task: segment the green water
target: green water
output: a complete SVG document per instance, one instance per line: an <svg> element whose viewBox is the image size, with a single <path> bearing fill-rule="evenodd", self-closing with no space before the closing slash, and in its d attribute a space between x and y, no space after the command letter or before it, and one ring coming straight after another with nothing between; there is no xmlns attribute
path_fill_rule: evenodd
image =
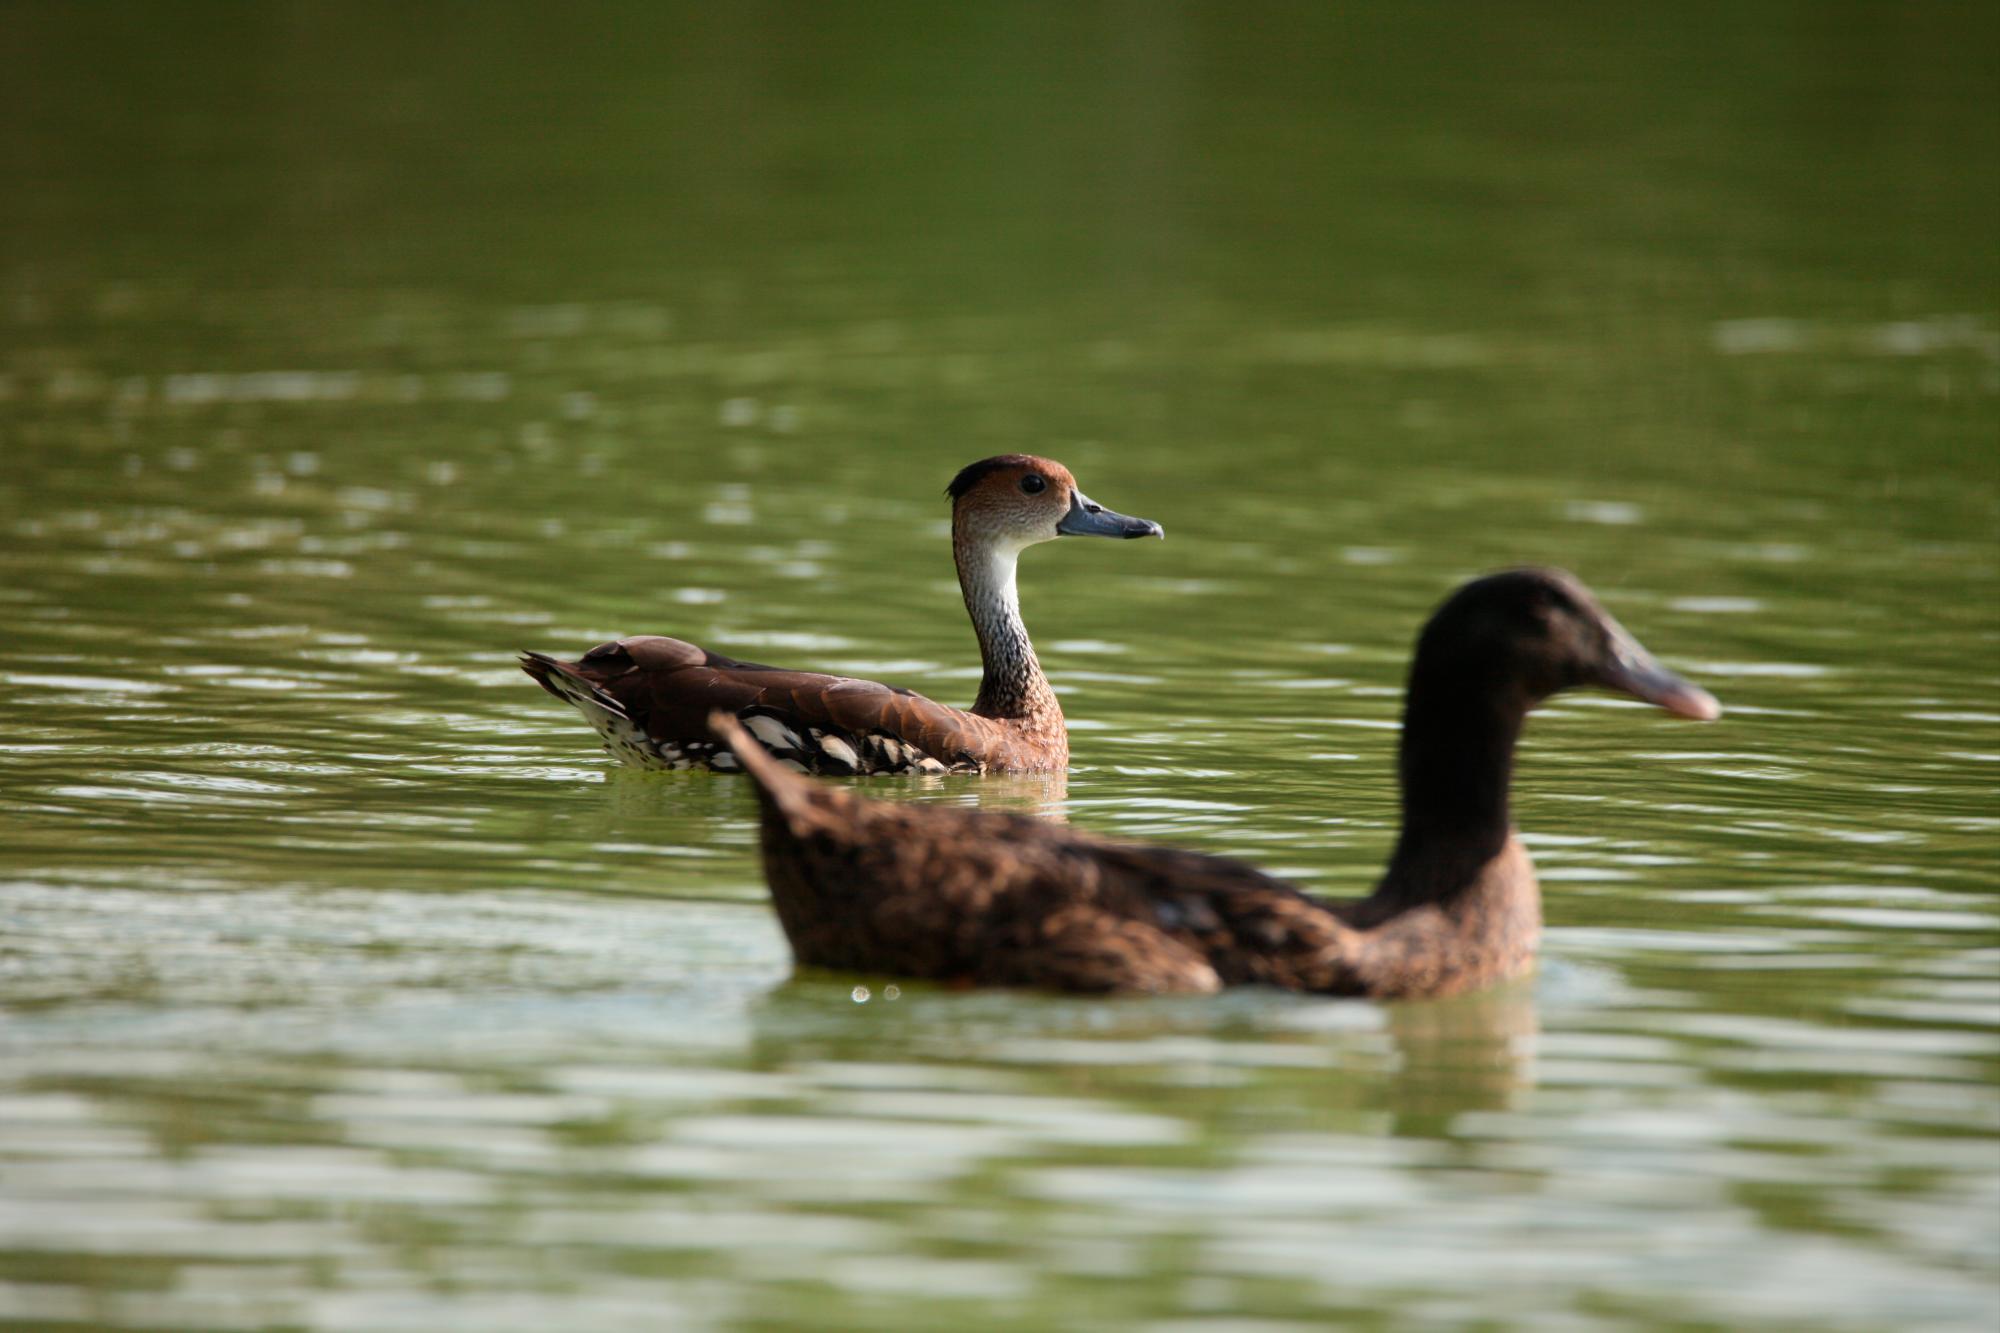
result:
<svg viewBox="0 0 2000 1333"><path fill-rule="evenodd" d="M0 1094L0 1326L201 1329L1370 1328L1991 1330L2000 1305L2000 21L1977 5L1223 7L1158 5L615 8L15 5L0 14ZM1462 1001L1385 1007L1249 993L1169 1004L943 992L878 977L793 976L754 861L752 799L736 780L613 770L583 726L511 666L517 648L573 652L613 633L668 632L761 660L873 675L964 703L978 674L946 547L945 480L967 460L1022 448L1061 458L1101 503L1165 523L1167 543L1058 543L1023 560L1026 613L1076 729L1069 779L874 782L887 797L1045 810L1086 828L1238 854L1333 892L1361 890L1387 850L1396 693L1416 625L1456 579L1522 560L1576 569L1636 634L1730 709L1708 728L1600 697L1567 696L1530 727L1516 811L1543 873L1549 933L1534 980Z"/></svg>

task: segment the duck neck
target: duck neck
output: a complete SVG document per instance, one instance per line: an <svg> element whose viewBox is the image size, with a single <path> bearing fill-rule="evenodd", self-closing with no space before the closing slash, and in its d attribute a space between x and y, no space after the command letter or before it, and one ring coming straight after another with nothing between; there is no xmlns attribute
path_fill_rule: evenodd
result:
<svg viewBox="0 0 2000 1333"><path fill-rule="evenodd" d="M1019 547L991 541L976 541L955 533L954 552L961 589L980 644L983 670L980 692L971 710L976 715L1004 720L1023 720L1060 727L1062 715L1055 695L1041 669L1021 615L1016 577Z"/></svg>
<svg viewBox="0 0 2000 1333"><path fill-rule="evenodd" d="M1380 906L1401 907L1452 900L1481 880L1483 870L1505 851L1511 834L1509 794L1515 748L1527 709L1526 701L1458 672L1426 667L1421 657L1412 672L1404 714L1399 762L1402 803L1402 829L1387 872L1374 896Z"/></svg>

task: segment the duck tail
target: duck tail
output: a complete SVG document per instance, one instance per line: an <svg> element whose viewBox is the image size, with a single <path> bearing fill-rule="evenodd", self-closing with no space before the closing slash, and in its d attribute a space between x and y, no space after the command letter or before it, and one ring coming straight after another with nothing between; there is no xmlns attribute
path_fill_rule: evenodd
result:
<svg viewBox="0 0 2000 1333"><path fill-rule="evenodd" d="M793 837L804 837L813 832L827 830L837 807L856 798L816 782L775 756L755 738L734 715L720 710L709 713L708 723L711 733L731 750L755 786L767 814L779 817Z"/></svg>
<svg viewBox="0 0 2000 1333"><path fill-rule="evenodd" d="M516 655L522 670L546 690L560 697L551 679L560 673L563 663L550 655L529 650Z"/></svg>
<svg viewBox="0 0 2000 1333"><path fill-rule="evenodd" d="M553 696L588 712L595 707L619 719L630 720L625 708L618 700L581 674L576 664L534 651L524 651L517 656L521 669Z"/></svg>

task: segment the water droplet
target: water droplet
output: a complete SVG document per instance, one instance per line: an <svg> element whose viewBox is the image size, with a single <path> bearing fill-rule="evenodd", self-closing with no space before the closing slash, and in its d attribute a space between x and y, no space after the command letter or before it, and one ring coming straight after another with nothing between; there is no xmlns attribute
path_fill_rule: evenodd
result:
<svg viewBox="0 0 2000 1333"><path fill-rule="evenodd" d="M884 999L890 1001L894 1001L899 999L901 994L899 986L892 984L884 986L883 995Z"/></svg>
<svg viewBox="0 0 2000 1333"><path fill-rule="evenodd" d="M870 998L870 992L867 986L856 985L851 992L851 997L856 1004L866 1003Z"/></svg>

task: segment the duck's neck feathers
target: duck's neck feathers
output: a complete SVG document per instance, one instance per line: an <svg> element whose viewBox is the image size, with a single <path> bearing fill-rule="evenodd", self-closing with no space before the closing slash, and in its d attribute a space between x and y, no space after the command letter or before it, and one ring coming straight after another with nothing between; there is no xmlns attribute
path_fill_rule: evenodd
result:
<svg viewBox="0 0 2000 1333"><path fill-rule="evenodd" d="M1387 870L1369 904L1377 909L1398 910L1428 903L1450 904L1467 891L1492 882L1484 872L1506 852L1512 833L1509 797L1515 749L1530 702L1518 690L1481 677L1473 670L1425 662L1421 655L1413 668L1406 700L1399 757L1403 825Z"/></svg>
<svg viewBox="0 0 2000 1333"><path fill-rule="evenodd" d="M1020 546L959 531L954 533L954 554L963 596L980 644L983 670L980 692L970 712L982 717L1027 724L1030 728L1062 734L1062 713L1054 693L1041 668L1021 615L1016 574Z"/></svg>

